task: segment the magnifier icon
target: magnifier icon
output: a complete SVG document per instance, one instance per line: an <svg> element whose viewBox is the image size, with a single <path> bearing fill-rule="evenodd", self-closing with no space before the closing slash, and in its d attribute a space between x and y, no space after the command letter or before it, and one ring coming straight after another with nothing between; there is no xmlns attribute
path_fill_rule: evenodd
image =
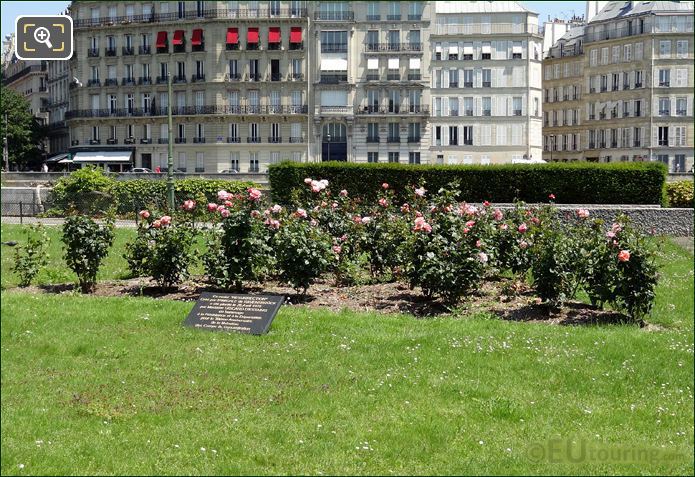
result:
<svg viewBox="0 0 695 477"><path fill-rule="evenodd" d="M52 49L52 45L50 41L50 33L48 29L44 27L38 27L34 32L34 39L39 43L43 43L47 46Z"/></svg>

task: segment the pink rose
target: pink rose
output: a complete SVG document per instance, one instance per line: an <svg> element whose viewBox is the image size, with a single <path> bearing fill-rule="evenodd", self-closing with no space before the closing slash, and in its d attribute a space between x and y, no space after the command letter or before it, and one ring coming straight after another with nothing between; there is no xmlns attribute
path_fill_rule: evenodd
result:
<svg viewBox="0 0 695 477"><path fill-rule="evenodd" d="M207 206L207 208L209 212L213 212L217 210L217 204L213 203L208 203Z"/></svg>
<svg viewBox="0 0 695 477"><path fill-rule="evenodd" d="M339 245L333 245L332 249L335 254L337 255L341 253L342 249L343 248Z"/></svg>
<svg viewBox="0 0 695 477"><path fill-rule="evenodd" d="M336 209L340 206L339 205L337 202L333 202L331 205L331 208L335 210Z"/></svg>
<svg viewBox="0 0 695 477"><path fill-rule="evenodd" d="M548 198L551 200L555 200L556 196L555 195L551 193L552 194L549 194Z"/></svg>
<svg viewBox="0 0 695 477"><path fill-rule="evenodd" d="M169 225L171 222L171 217L166 215L164 216L162 216L160 220L162 225L165 226Z"/></svg>
<svg viewBox="0 0 695 477"><path fill-rule="evenodd" d="M408 213L410 212L410 208L409 204L405 203L407 204L403 204L400 209L402 213Z"/></svg>
<svg viewBox="0 0 695 477"><path fill-rule="evenodd" d="M418 211L416 211L416 217L423 217L423 216L422 212Z"/></svg>
<svg viewBox="0 0 695 477"><path fill-rule="evenodd" d="M339 195L342 197L347 197L348 195L348 194L347 190L344 189L340 191Z"/></svg>
<svg viewBox="0 0 695 477"><path fill-rule="evenodd" d="M630 254L629 250L621 250L618 254L618 260L622 262L628 262L630 259Z"/></svg>
<svg viewBox="0 0 695 477"><path fill-rule="evenodd" d="M503 219L503 215L502 211L498 208L496 208L493 213L493 216L494 220L499 221L500 221Z"/></svg>
<svg viewBox="0 0 695 477"><path fill-rule="evenodd" d="M299 218L306 218L308 215L305 209L299 208L298 208L295 213L295 216Z"/></svg>
<svg viewBox="0 0 695 477"><path fill-rule="evenodd" d="M590 214L588 210L586 209L578 209L576 212L577 216L580 218L588 218Z"/></svg>
<svg viewBox="0 0 695 477"><path fill-rule="evenodd" d="M222 212L222 210L225 210L225 206L223 205L219 205L216 210L218 211L216 212Z"/></svg>
<svg viewBox="0 0 695 477"><path fill-rule="evenodd" d="M474 215L478 212L478 208L472 205L464 204L464 205L463 209L465 214L470 215Z"/></svg>
<svg viewBox="0 0 695 477"><path fill-rule="evenodd" d="M230 215L230 211L227 209L223 208L220 212L222 217L225 218L229 217Z"/></svg>
<svg viewBox="0 0 695 477"><path fill-rule="evenodd" d="M361 218L361 223L366 225L367 224L371 222L371 217L366 216Z"/></svg>
<svg viewBox="0 0 695 477"><path fill-rule="evenodd" d="M499 226L500 230L506 230L508 229L508 225L506 224L502 224Z"/></svg>
<svg viewBox="0 0 695 477"><path fill-rule="evenodd" d="M482 243L480 239L478 239L475 244L477 248L480 248L482 245Z"/></svg>
<svg viewBox="0 0 695 477"><path fill-rule="evenodd" d="M528 246L528 242L524 241L526 240L521 240L519 243L519 247L522 249L526 249Z"/></svg>
<svg viewBox="0 0 695 477"><path fill-rule="evenodd" d="M191 211L195 208L196 204L196 202L192 200L187 200L185 201L184 202L182 208L187 211Z"/></svg>
<svg viewBox="0 0 695 477"><path fill-rule="evenodd" d="M413 231L424 231L429 234L432 230L432 226L428 224L423 217L418 217L415 219Z"/></svg>
<svg viewBox="0 0 695 477"><path fill-rule="evenodd" d="M523 222L520 226L519 224L518 231L521 233L525 233L528 229L527 225L524 223Z"/></svg>
<svg viewBox="0 0 695 477"><path fill-rule="evenodd" d="M540 219L537 217L532 217L531 219L532 223L534 223L536 225L540 224Z"/></svg>
<svg viewBox="0 0 695 477"><path fill-rule="evenodd" d="M280 222L277 220L273 219L269 219L265 221L265 224L269 226L269 227L277 230L280 226Z"/></svg>
<svg viewBox="0 0 695 477"><path fill-rule="evenodd" d="M250 216L254 218L257 218L261 216L261 213L257 210L253 210L252 212L251 210Z"/></svg>
<svg viewBox="0 0 695 477"><path fill-rule="evenodd" d="M606 237L609 239L613 239L616 235L613 231L609 231L606 233Z"/></svg>
<svg viewBox="0 0 695 477"><path fill-rule="evenodd" d="M488 257L486 253L482 252L481 252L479 253L478 254L478 259L481 263L486 264L488 261Z"/></svg>
<svg viewBox="0 0 695 477"><path fill-rule="evenodd" d="M613 223L612 226L611 230L616 234L622 231L622 225L618 223Z"/></svg>
<svg viewBox="0 0 695 477"><path fill-rule="evenodd" d="M388 201L384 198L380 198L378 202L380 206L384 207L384 208L388 207Z"/></svg>
<svg viewBox="0 0 695 477"><path fill-rule="evenodd" d="M463 233L465 234L469 233L470 229L467 227L463 229Z"/></svg>
<svg viewBox="0 0 695 477"><path fill-rule="evenodd" d="M386 189L385 190L389 188L389 184L387 183L382 183L382 189Z"/></svg>
<svg viewBox="0 0 695 477"><path fill-rule="evenodd" d="M310 225L314 227L318 226L318 222L316 220L312 219L311 218Z"/></svg>
<svg viewBox="0 0 695 477"><path fill-rule="evenodd" d="M162 224L161 225L161 220L157 219L152 223L152 227L156 228L160 228Z"/></svg>
<svg viewBox="0 0 695 477"><path fill-rule="evenodd" d="M415 189L415 194L420 197L424 197L426 193L426 189L424 187L420 187Z"/></svg>
<svg viewBox="0 0 695 477"><path fill-rule="evenodd" d="M229 200L225 200L227 201L224 201L224 205L227 207L231 207L233 206L233 202Z"/></svg>
<svg viewBox="0 0 695 477"><path fill-rule="evenodd" d="M472 227L474 226L476 222L472 220L468 220L470 221L467 221L465 225L467 226L465 227Z"/></svg>
<svg viewBox="0 0 695 477"><path fill-rule="evenodd" d="M490 206L490 202L486 200L483 202L483 206L485 207L489 207Z"/></svg>
<svg viewBox="0 0 695 477"><path fill-rule="evenodd" d="M229 197L230 199L231 194L230 194L224 190L222 190L218 192L218 200L223 201L228 200Z"/></svg>
<svg viewBox="0 0 695 477"><path fill-rule="evenodd" d="M255 201L259 199L262 195L261 191L255 188L249 188L248 191L250 200Z"/></svg>
<svg viewBox="0 0 695 477"><path fill-rule="evenodd" d="M317 193L321 192L321 188L318 186L312 186L311 188L312 192Z"/></svg>
<svg viewBox="0 0 695 477"><path fill-rule="evenodd" d="M139 212L139 216L143 219L148 219L150 216L151 215L149 211L147 210L142 210Z"/></svg>
<svg viewBox="0 0 695 477"><path fill-rule="evenodd" d="M307 178L304 179L304 183L308 185L312 183L312 179L307 177Z"/></svg>
<svg viewBox="0 0 695 477"><path fill-rule="evenodd" d="M361 224L361 217L359 216L354 216L353 218L353 222L357 224Z"/></svg>
<svg viewBox="0 0 695 477"><path fill-rule="evenodd" d="M274 213L279 213L282 211L282 207L280 205L276 204L271 208L271 212Z"/></svg>
<svg viewBox="0 0 695 477"><path fill-rule="evenodd" d="M338 239L342 242L346 241L348 237L347 234L344 234Z"/></svg>

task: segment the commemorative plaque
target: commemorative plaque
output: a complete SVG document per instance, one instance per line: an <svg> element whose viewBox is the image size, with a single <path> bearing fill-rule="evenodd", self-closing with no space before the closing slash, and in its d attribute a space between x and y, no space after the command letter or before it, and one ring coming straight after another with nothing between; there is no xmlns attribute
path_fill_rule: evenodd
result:
<svg viewBox="0 0 695 477"><path fill-rule="evenodd" d="M278 295L253 295L203 292L186 319L183 325L195 328L216 331L233 331L258 335L266 333L284 300L284 296Z"/></svg>

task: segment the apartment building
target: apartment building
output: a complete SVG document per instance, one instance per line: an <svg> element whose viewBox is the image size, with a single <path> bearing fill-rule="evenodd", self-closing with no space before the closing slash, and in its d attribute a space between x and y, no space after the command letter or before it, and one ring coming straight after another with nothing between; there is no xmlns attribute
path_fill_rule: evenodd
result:
<svg viewBox="0 0 695 477"><path fill-rule="evenodd" d="M70 84L70 110L67 114L75 162L108 162L112 169L118 170L131 166L166 169L168 142L174 141L174 168L185 172L260 171L270 163L286 160L306 161L308 134L307 77L305 47L308 18L304 1L111 2L72 2L70 9L75 29L75 54L72 61L73 76L79 81ZM173 111L173 129L170 137L167 122L168 107ZM168 94L168 77L172 75L172 98Z"/></svg>
<svg viewBox="0 0 695 477"><path fill-rule="evenodd" d="M69 133L65 117L69 106L70 66L69 61L47 61L47 74L46 81L48 94L41 109L48 114L48 127L47 132L48 140L49 162L56 163L66 158L70 145Z"/></svg>
<svg viewBox="0 0 695 477"><path fill-rule="evenodd" d="M432 162L439 164L489 164L511 162L516 159L540 159L542 153L541 130L541 68L543 39L538 30L538 14L529 11L516 2L434 2L435 17L430 35L431 74L430 95L432 99L430 155Z"/></svg>
<svg viewBox="0 0 695 477"><path fill-rule="evenodd" d="M3 44L4 49L2 61L3 81L3 86L24 96L29 103L30 112L34 115L41 124L47 124L48 114L43 109L47 99L47 62L35 60L19 60L15 54L15 37L13 33L7 37Z"/></svg>
<svg viewBox="0 0 695 477"><path fill-rule="evenodd" d="M668 165L670 172L685 172L693 168L693 3L672 1L654 2L638 2L622 1L608 3L586 26L582 32L570 38L571 32L561 39L544 62L544 94L548 128L544 130L544 160L585 160L599 162L658 160ZM566 63L580 63L581 74L575 79L582 89L580 100L566 99L562 89ZM579 105L579 124L565 124L566 111L575 111ZM575 151L571 140L576 134L580 135L579 146ZM571 44L579 45L579 51L574 50Z"/></svg>
<svg viewBox="0 0 695 477"><path fill-rule="evenodd" d="M71 66L67 121L76 162L106 162L116 171L130 166L166 169L168 141L174 141L174 168L188 172L266 171L268 164L284 160L425 163L494 163L541 155L541 44L537 15L512 2L340 2L281 1L73 2L70 8L75 28L75 54ZM170 107L175 121L169 138L166 114ZM166 91L169 74L174 78L171 99Z"/></svg>

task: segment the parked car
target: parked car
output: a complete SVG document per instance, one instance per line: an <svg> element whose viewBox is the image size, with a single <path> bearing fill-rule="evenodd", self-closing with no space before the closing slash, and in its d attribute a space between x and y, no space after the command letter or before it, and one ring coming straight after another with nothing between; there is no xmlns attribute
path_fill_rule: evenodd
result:
<svg viewBox="0 0 695 477"><path fill-rule="evenodd" d="M129 172L134 173L150 173L154 172L150 169L148 168L134 168L129 171Z"/></svg>
<svg viewBox="0 0 695 477"><path fill-rule="evenodd" d="M186 173L185 171L175 168L173 171L173 173L182 173L182 174ZM168 170L168 168L166 167L161 167L160 169L161 173L166 173Z"/></svg>
<svg viewBox="0 0 695 477"><path fill-rule="evenodd" d="M222 174L235 174L239 173L239 171L235 169L226 169L228 170L223 170L218 173Z"/></svg>

